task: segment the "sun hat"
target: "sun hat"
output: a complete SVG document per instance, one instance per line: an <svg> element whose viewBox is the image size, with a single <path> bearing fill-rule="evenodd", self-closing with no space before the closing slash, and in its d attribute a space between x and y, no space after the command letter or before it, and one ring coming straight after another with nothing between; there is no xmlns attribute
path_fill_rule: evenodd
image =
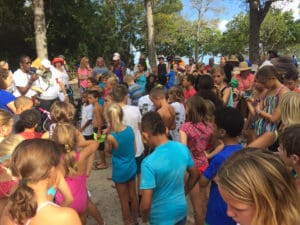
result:
<svg viewBox="0 0 300 225"><path fill-rule="evenodd" d="M46 68L50 68L51 66L51 64L49 60L48 59L44 59L41 61L41 65L45 67Z"/></svg>
<svg viewBox="0 0 300 225"><path fill-rule="evenodd" d="M252 69L249 67L247 62L245 61L242 62L240 62L239 65L239 71L241 71L242 72L243 71L247 71Z"/></svg>
<svg viewBox="0 0 300 225"><path fill-rule="evenodd" d="M230 62L239 62L238 58L234 55L231 55L228 60Z"/></svg>
<svg viewBox="0 0 300 225"><path fill-rule="evenodd" d="M52 61L52 63L54 66L57 62L58 63L64 64L64 59L59 57L55 57Z"/></svg>
<svg viewBox="0 0 300 225"><path fill-rule="evenodd" d="M164 59L164 55L158 55L158 59Z"/></svg>
<svg viewBox="0 0 300 225"><path fill-rule="evenodd" d="M118 55L114 55L113 58L114 61L119 60L120 60L120 56Z"/></svg>

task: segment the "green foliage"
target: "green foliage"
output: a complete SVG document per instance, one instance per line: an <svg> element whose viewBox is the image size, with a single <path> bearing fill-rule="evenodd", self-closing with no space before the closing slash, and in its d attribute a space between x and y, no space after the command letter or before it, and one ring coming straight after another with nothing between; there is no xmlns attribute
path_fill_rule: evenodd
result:
<svg viewBox="0 0 300 225"><path fill-rule="evenodd" d="M283 12L278 9L271 8L262 24L260 31L260 40L265 50L272 49L283 49L292 44L297 42L297 38L299 38L299 31L300 25L296 26L298 22L293 21L292 12ZM241 53L247 53L248 44L249 40L249 18L248 14L241 13L233 18L227 25L227 31L223 33L219 43L220 49L223 54L227 55L240 52Z"/></svg>

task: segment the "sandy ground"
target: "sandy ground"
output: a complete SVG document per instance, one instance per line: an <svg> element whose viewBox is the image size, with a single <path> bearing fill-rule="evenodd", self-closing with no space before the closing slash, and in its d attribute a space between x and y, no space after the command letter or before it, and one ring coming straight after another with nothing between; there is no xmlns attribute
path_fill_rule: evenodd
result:
<svg viewBox="0 0 300 225"><path fill-rule="evenodd" d="M107 157L109 168L102 170L93 170L88 180L88 190L90 191L92 200L100 211L104 220L106 223L106 225L123 225L121 212L119 200L116 189L111 186L114 183L106 178L111 176L111 159ZM189 202L188 223L186 224L190 225L193 224L193 219L191 205ZM95 225L97 224L93 217L88 216L87 225Z"/></svg>
<svg viewBox="0 0 300 225"><path fill-rule="evenodd" d="M111 157L108 155L107 160L109 167L103 170L92 170L92 171L88 179L88 189L90 192L92 201L94 202L101 213L106 225L123 225L121 212L119 200L116 189L112 187L113 181L106 179L111 176ZM70 83L74 92L74 97L75 99L79 97L78 92L77 84L77 80L70 81ZM192 214L191 205L189 201L187 224L189 225L193 224L193 218ZM87 225L96 225L97 223L93 217L89 215L87 221ZM99 159L98 152L97 153L96 158ZM138 222L141 222L140 217Z"/></svg>

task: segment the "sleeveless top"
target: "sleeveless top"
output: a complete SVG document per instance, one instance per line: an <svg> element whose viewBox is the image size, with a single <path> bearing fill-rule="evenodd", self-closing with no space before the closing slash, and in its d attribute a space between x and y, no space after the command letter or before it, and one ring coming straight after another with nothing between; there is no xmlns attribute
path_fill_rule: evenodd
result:
<svg viewBox="0 0 300 225"><path fill-rule="evenodd" d="M117 149L113 149L112 154L112 180L117 183L124 183L130 180L135 178L137 168L135 159L134 140L134 133L131 127L130 126L126 126L126 127L123 131L117 132L111 132L111 134L117 142L118 143L118 147Z"/></svg>
<svg viewBox="0 0 300 225"><path fill-rule="evenodd" d="M230 93L228 101L227 106L233 107L234 105L233 92L231 87L229 87L230 89ZM221 90L221 96L223 97L225 89L228 88L227 86L225 87Z"/></svg>
<svg viewBox="0 0 300 225"><path fill-rule="evenodd" d="M146 72L144 72L141 76L137 78L135 82L144 90L145 90L146 83L147 81L146 76Z"/></svg>
<svg viewBox="0 0 300 225"><path fill-rule="evenodd" d="M44 202L38 206L37 211L36 209L36 214L45 207L49 205L51 205L59 207L58 205L50 201L45 201L47 202ZM25 225L29 225L32 219L31 217L30 219L28 219L26 223L25 224ZM19 225L16 223L14 223L14 225Z"/></svg>
<svg viewBox="0 0 300 225"><path fill-rule="evenodd" d="M65 179L69 187L71 192L74 199L72 203L69 207L74 209L76 212L81 213L85 210L87 202L87 186L86 188L87 180L87 175L78 175L76 176L66 176ZM57 190L55 198L55 202L60 205L64 200L62 193L58 191ZM79 160L80 152L76 152L75 155L75 159L76 163ZM62 159L65 158L63 154Z"/></svg>
<svg viewBox="0 0 300 225"><path fill-rule="evenodd" d="M275 110L278 105L279 101L279 94L284 87L283 84L272 97L267 95L262 99L263 103L263 111L264 111L270 114L273 114ZM268 131L273 131L277 130L279 123L280 122L277 122L273 123L266 120L265 118L259 117L259 119L255 121L255 127L256 135L259 136Z"/></svg>

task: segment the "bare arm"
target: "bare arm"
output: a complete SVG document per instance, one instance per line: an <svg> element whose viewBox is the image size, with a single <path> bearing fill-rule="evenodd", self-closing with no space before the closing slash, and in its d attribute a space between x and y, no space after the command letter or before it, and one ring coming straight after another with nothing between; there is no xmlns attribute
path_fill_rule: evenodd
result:
<svg viewBox="0 0 300 225"><path fill-rule="evenodd" d="M266 148L270 146L275 143L277 136L275 132L265 132L264 134L258 137L246 147L261 148Z"/></svg>
<svg viewBox="0 0 300 225"><path fill-rule="evenodd" d="M67 207L71 205L74 199L69 187L64 178L61 172L59 171L58 170L57 185L57 189L62 193L64 200L61 204L61 206L63 206Z"/></svg>
<svg viewBox="0 0 300 225"><path fill-rule="evenodd" d="M226 104L227 106L231 92L231 88L228 88L228 87L224 90L222 99L225 106Z"/></svg>
<svg viewBox="0 0 300 225"><path fill-rule="evenodd" d="M279 96L279 99L278 104L276 108L273 113L274 114L271 114L262 110L262 106L260 103L256 108L256 112L262 117L272 123L274 123L280 121L281 117L281 111L280 107L282 98L283 96L287 91L288 90L284 90Z"/></svg>
<svg viewBox="0 0 300 225"><path fill-rule="evenodd" d="M190 192L197 182L199 179L199 175L200 177L199 171L196 169L197 168L193 166L193 167L188 168L187 171L189 175L184 188L186 196L189 192Z"/></svg>
<svg viewBox="0 0 300 225"><path fill-rule="evenodd" d="M145 223L149 221L149 217L152 201L152 196L153 190L151 189L145 189L147 190L142 190L142 198L140 206L141 217L143 222Z"/></svg>
<svg viewBox="0 0 300 225"><path fill-rule="evenodd" d="M187 136L185 132L181 130L179 130L179 142L181 142L183 144L187 145Z"/></svg>
<svg viewBox="0 0 300 225"><path fill-rule="evenodd" d="M15 115L16 113L16 108L14 102L15 101L12 101L8 103L7 106Z"/></svg>

